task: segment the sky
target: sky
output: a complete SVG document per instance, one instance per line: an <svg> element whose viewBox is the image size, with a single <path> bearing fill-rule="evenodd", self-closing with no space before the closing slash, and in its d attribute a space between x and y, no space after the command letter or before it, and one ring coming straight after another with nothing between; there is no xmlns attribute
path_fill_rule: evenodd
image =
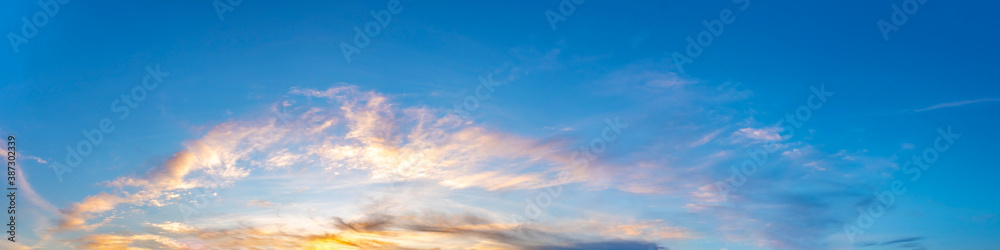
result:
<svg viewBox="0 0 1000 250"><path fill-rule="evenodd" d="M1000 102L998 32L1000 3L988 1L862 0L797 2L749 0L679 1L440 1L402 0L290 2L239 0L169 1L41 1L6 1L0 9L0 23L8 43L0 48L0 103L5 109L0 128L15 159L7 174L15 176L15 236L0 244L5 249L226 249L254 247L282 249L991 249L1000 244L997 149Z"/></svg>

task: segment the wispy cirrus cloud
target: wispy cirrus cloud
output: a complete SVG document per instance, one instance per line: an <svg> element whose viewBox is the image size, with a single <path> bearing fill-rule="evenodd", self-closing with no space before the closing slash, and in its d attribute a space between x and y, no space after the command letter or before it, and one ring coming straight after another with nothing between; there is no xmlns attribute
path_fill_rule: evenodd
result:
<svg viewBox="0 0 1000 250"><path fill-rule="evenodd" d="M966 100L953 102L943 103L920 109L914 110L914 112L920 112L937 109L944 108L958 107L966 105L984 102L989 102L1000 101L1000 98L981 98L983 99Z"/></svg>

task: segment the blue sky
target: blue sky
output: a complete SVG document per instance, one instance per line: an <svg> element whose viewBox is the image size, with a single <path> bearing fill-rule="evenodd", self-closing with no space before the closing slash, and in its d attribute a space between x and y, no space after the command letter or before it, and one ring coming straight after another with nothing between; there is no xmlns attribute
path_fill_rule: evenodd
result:
<svg viewBox="0 0 1000 250"><path fill-rule="evenodd" d="M358 249L377 247L467 249L874 249L989 249L999 243L996 148L1000 88L997 83L997 2L879 1L776 2L772 1L569 1L473 2L385 1L343 2L179 1L101 2L54 0L45 7L30 1L4 3L0 20L10 42L0 52L0 104L8 108L0 132L17 137L19 183L16 242L3 242L4 249L143 248L192 248L267 246L279 248ZM378 22L371 12L392 16L364 46L355 45L356 30ZM68 167L67 153L80 144L97 144L73 167ZM686 52L703 35L700 54ZM345 56L343 44L358 47L359 52ZM101 133L100 143L88 142L87 134ZM888 191L894 199L888 204L877 195ZM38 31L24 33L25 19ZM907 190L893 195L894 185Z"/></svg>

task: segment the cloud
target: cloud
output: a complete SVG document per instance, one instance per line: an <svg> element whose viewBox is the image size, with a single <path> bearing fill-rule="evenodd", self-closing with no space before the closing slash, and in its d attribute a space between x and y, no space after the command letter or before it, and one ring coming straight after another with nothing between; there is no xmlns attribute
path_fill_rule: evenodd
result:
<svg viewBox="0 0 1000 250"><path fill-rule="evenodd" d="M622 241L617 241L594 242L590 243L581 243L569 246L548 246L532 248L530 249L543 250L574 250L595 249L618 250L641 249L668 249L670 248L661 247L654 243L637 241Z"/></svg>
<svg viewBox="0 0 1000 250"><path fill-rule="evenodd" d="M256 200L250 200L247 205L250 206L259 207L263 207L268 208L273 206L273 204L272 203L268 201Z"/></svg>
<svg viewBox="0 0 1000 250"><path fill-rule="evenodd" d="M144 234L119 235L99 234L88 235L76 240L79 243L79 247L83 249L131 249L135 248L146 249L151 249L155 248L162 249L180 249L184 247L181 243L170 238L158 235Z"/></svg>
<svg viewBox="0 0 1000 250"><path fill-rule="evenodd" d="M742 128L733 134L738 135L747 138L755 140L764 142L769 141L778 141L783 139L779 133L781 128L776 127L754 128L748 128Z"/></svg>
<svg viewBox="0 0 1000 250"><path fill-rule="evenodd" d="M140 178L122 177L110 183L109 186L122 187L131 186L144 187L148 190L166 190L184 188L193 186L193 184L184 182L184 177L201 165L195 165L195 158L194 154L188 151L183 151L176 154L160 167L152 170L145 178Z"/></svg>
<svg viewBox="0 0 1000 250"><path fill-rule="evenodd" d="M192 171L204 166L197 163L195 153L185 150L174 155L158 168L154 168L143 178L120 177L114 181L107 183L107 185L120 188L129 187L140 187L138 191L131 193L124 191L110 193L104 192L90 196L61 210L61 219L55 230L62 231L66 230L91 229L95 228L86 225L86 221L102 213L112 210L120 204L147 204L155 206L164 206L166 201L162 199L172 191L190 189L201 185L184 180Z"/></svg>
<svg viewBox="0 0 1000 250"><path fill-rule="evenodd" d="M562 161L549 155L558 150L527 138L490 131L482 127L468 126L460 119L452 115L436 115L434 111L424 108L411 108L399 110L382 95L372 92L360 92L355 88L332 88L338 91L292 91L306 93L343 93L347 95L308 94L314 96L323 96L340 103L347 129L342 140L334 140L305 146L305 156L314 156L329 169L339 168L364 170L369 172L373 179L386 180L394 178L409 179L436 179L441 184L455 188L480 187L492 190L510 188L536 188L542 186L538 173L518 173L519 168L484 173L483 169L494 168L488 163L501 161L528 163L539 161Z"/></svg>
<svg viewBox="0 0 1000 250"><path fill-rule="evenodd" d="M920 109L914 110L914 112L920 112L937 109L944 108L957 107L975 103L986 102L1000 101L1000 98L983 98L981 99L969 100L953 102L937 104L929 107Z"/></svg>
<svg viewBox="0 0 1000 250"><path fill-rule="evenodd" d="M691 143L689 147L697 147L706 144L720 134L724 129L719 129L707 134L696 141Z"/></svg>
<svg viewBox="0 0 1000 250"><path fill-rule="evenodd" d="M196 231L195 227L179 222L167 221L162 223L146 223L146 225L162 230L166 232L175 233L187 233Z"/></svg>
<svg viewBox="0 0 1000 250"><path fill-rule="evenodd" d="M694 81L682 77L675 72L656 69L657 66L647 65L631 65L615 71L611 73L604 79L600 82L621 88L626 86L648 90L656 90L683 86L695 83Z"/></svg>
<svg viewBox="0 0 1000 250"><path fill-rule="evenodd" d="M108 194L103 192L96 195L90 196L81 201L82 202L75 203L62 210L62 219L61 219L57 229L61 230L70 229L85 229L88 227L85 226L86 220L92 218L96 214L112 210L117 205L128 200L119 196Z"/></svg>
<svg viewBox="0 0 1000 250"><path fill-rule="evenodd" d="M330 172L361 170L368 174L371 181L388 182L403 180L428 180L453 189L480 188L488 190L533 189L552 185L544 177L552 174L552 170L532 171L531 166L569 165L567 157L555 154L563 150L561 145L494 131L468 123L442 110L433 110L423 107L400 108L385 96L373 91L360 91L356 86L336 86L323 91L294 88L289 93L328 101L330 108L310 105L296 106L294 100L282 102L282 113L265 121L232 121L215 126L200 139L186 142L186 147L143 175L126 175L104 183L115 190L87 197L63 210L58 230L94 229L85 222L120 205L152 206L159 207L176 204L180 197L195 188L227 186L248 176L253 171L268 171L296 166L317 168Z"/></svg>
<svg viewBox="0 0 1000 250"><path fill-rule="evenodd" d="M39 158L40 157L30 156L26 156L24 157L35 161L42 164L48 164L48 162L43 159Z"/></svg>
<svg viewBox="0 0 1000 250"><path fill-rule="evenodd" d="M229 228L199 228L175 222L146 223L155 230L145 234L101 234L89 235L75 241L83 249L97 249L101 246L119 248L142 246L161 248L273 248L321 248L354 249L389 248L400 249L454 249L472 247L486 249L583 249L597 247L604 249L623 249L636 246L655 247L655 243L635 238L637 233L605 236L589 233L589 227L574 227L556 228L543 225L498 223L488 218L471 214L452 214L426 211L421 213L394 215L377 211L372 212L352 220L334 217L321 221L324 225L322 230L307 231L282 229L274 226L253 226L245 225ZM619 227L638 227L645 231L650 223L637 225L623 225Z"/></svg>
<svg viewBox="0 0 1000 250"><path fill-rule="evenodd" d="M686 239L693 238L692 233L685 229L666 226L663 220L651 220L647 221L638 221L630 223L620 223L613 226L606 226L599 222L597 230L602 234L617 237L626 236L636 237L640 239L651 240L678 239Z"/></svg>

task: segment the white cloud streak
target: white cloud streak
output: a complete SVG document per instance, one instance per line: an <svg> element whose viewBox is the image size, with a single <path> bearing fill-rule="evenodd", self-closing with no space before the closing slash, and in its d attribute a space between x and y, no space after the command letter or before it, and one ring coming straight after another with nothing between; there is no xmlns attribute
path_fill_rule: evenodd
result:
<svg viewBox="0 0 1000 250"><path fill-rule="evenodd" d="M956 107L972 104L984 102L989 102L1000 101L1000 98L983 98L981 99L969 100L953 102L937 104L926 108L920 109L915 110L914 112L920 112L937 109L943 108L947 108Z"/></svg>

